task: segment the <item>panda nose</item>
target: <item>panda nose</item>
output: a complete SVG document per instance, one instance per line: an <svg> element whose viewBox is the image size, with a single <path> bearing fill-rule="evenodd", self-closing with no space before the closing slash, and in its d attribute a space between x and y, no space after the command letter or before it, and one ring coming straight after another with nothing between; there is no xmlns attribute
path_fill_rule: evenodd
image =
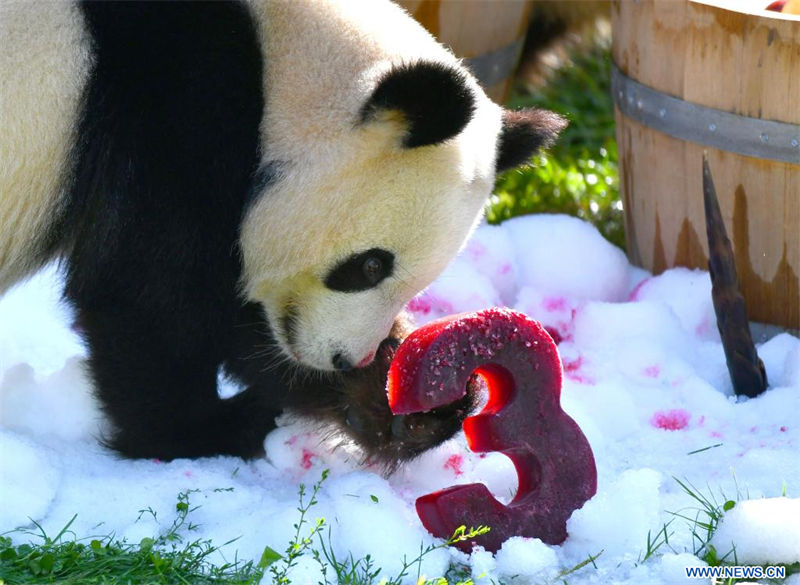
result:
<svg viewBox="0 0 800 585"><path fill-rule="evenodd" d="M353 364L341 353L335 353L332 358L332 364L335 369L342 372L347 372L353 369Z"/></svg>

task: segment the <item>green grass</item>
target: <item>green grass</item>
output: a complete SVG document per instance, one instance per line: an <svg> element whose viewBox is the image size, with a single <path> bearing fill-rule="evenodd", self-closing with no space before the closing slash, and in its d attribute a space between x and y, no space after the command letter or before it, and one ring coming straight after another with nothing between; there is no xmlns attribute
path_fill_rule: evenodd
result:
<svg viewBox="0 0 800 585"><path fill-rule="evenodd" d="M559 112L571 121L554 147L546 154L534 157L532 166L506 172L498 178L493 196L487 208L487 218L490 223L498 223L515 216L533 213L563 213L579 217L593 223L608 240L624 249L624 225L619 193L618 163L613 106L610 90L610 51L607 43L601 42L585 52L573 55L571 62L557 70L545 88L532 93L516 92L507 103L510 108L539 107Z"/></svg>
<svg viewBox="0 0 800 585"><path fill-rule="evenodd" d="M116 539L113 535L77 539L70 529L75 517L54 536L50 537L42 526L34 523L38 531L24 534L34 539L31 543L15 544L8 535L0 536L0 585L58 584L63 585L158 585L162 584L221 585L291 585L290 575L301 556L309 555L318 562L325 579L323 585L372 585L380 581L381 585L398 585L410 574L421 585L472 585L468 568L460 565L451 566L447 576L430 580L421 577L422 560L433 551L485 534L489 530L486 526L473 529L459 528L450 539L426 547L421 544L419 554L410 560L404 558L401 571L396 576L386 576L370 557L338 559L333 552L330 530L324 518L309 521L309 512L317 502L317 495L327 475L325 471L320 481L313 485L309 496L304 484L299 487L299 517L293 537L282 554L266 546L258 563L238 561L216 566L209 557L220 549L207 540L186 538L196 527L188 518L198 507L191 506L190 497L194 490L180 492L176 505L176 519L163 534L134 543ZM155 512L149 508L139 513L155 516Z"/></svg>
<svg viewBox="0 0 800 585"><path fill-rule="evenodd" d="M116 539L113 535L77 539L70 529L75 517L52 538L38 523L36 532L27 534L33 538L33 542L15 545L9 536L0 536L0 582L8 585L29 584L90 585L141 584L252 585L260 582L264 570L250 562L236 561L215 566L208 558L219 549L208 540L188 540L185 536L195 528L187 519L194 509L190 504L190 491L178 494L175 522L161 535L143 539L138 543L130 543ZM147 513L155 515L152 509L140 511L140 516Z"/></svg>
<svg viewBox="0 0 800 585"><path fill-rule="evenodd" d="M708 496L687 481L682 481L673 477L683 491L697 504L685 511L694 512L693 518L682 511L670 513L676 518L688 521L692 533L694 548L693 553L710 566L733 565L741 565L736 553L735 545L726 551L718 551L711 541L726 512L734 509L739 501L749 498L740 493L737 484L737 494L735 500L727 497L721 492L721 500L717 498L709 488ZM787 576L800 572L800 563L795 563L791 565L777 565L785 567ZM670 523L664 526L664 541L659 542L656 538L656 548L663 544L668 544L666 530ZM731 585L741 581L735 580L726 580L725 585ZM648 549L650 542L650 538L648 534ZM783 494L785 497L785 485Z"/></svg>
<svg viewBox="0 0 800 585"><path fill-rule="evenodd" d="M717 566L735 557L735 548L721 556L710 542L725 512L735 507L737 501L723 497L723 502L719 503L712 492L707 496L690 483L673 478L685 493L697 503L698 507L692 509L695 513L694 519L679 512L673 513L675 517L684 519L690 522L694 544L694 554L712 566Z"/></svg>
<svg viewBox="0 0 800 585"><path fill-rule="evenodd" d="M473 585L469 567L458 563L451 564L445 576L429 579L421 574L422 560L433 551L472 539L489 531L488 526L469 529L462 526L447 540L426 546L421 543L418 554L410 559L403 557L402 567L397 575L386 575L371 557L338 559L333 550L330 527L324 518L310 519L310 511L317 503L317 495L328 474L324 472L321 479L308 490L302 483L299 488L298 522L293 525L295 533L282 554L266 546L258 563L235 560L220 566L210 562L210 556L220 550L208 540L191 539L187 536L198 527L190 521L190 515L200 506L192 506L190 496L198 490L181 491L176 501L176 519L163 534L133 544L109 536L78 539L70 530L75 517L52 538L36 523L37 531L23 534L33 538L33 542L15 545L8 535L0 536L0 585L158 585L162 584L223 585L291 585L291 572L301 557L310 557L318 563L324 579L319 585L399 585L410 576L419 585ZM595 561L604 551L600 551L572 567L560 572L553 582L567 583L567 577L590 565L595 566ZM151 508L140 511L140 517L146 514L157 516Z"/></svg>
<svg viewBox="0 0 800 585"><path fill-rule="evenodd" d="M655 535L652 534L652 531L648 531L645 550L640 552L640 554L637 560L637 564L646 562L651 558L663 547L671 548L669 542L669 538L675 533L668 530L674 518L661 526L663 527L657 531Z"/></svg>

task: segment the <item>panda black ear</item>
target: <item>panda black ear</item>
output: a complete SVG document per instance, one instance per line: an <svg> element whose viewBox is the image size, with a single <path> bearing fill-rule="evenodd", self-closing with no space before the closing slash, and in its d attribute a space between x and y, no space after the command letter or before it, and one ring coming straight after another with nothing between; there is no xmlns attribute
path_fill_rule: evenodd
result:
<svg viewBox="0 0 800 585"><path fill-rule="evenodd" d="M498 172L519 166L529 161L532 155L541 148L546 148L554 142L558 135L568 124L567 120L550 111L538 109L525 109L517 111L503 110L502 129L499 140L496 167Z"/></svg>
<svg viewBox="0 0 800 585"><path fill-rule="evenodd" d="M361 109L361 122L368 122L375 119L383 112L400 112L408 128L402 140L403 147L410 148L437 144L460 133L472 118L475 107L475 97L467 82L467 75L456 68L438 62L420 61L415 63L396 66L383 75L373 93Z"/></svg>

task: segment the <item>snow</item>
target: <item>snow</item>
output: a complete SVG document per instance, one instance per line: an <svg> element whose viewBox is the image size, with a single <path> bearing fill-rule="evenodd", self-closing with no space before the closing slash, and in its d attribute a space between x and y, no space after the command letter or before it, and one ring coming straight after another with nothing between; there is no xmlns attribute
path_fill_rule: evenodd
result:
<svg viewBox="0 0 800 585"><path fill-rule="evenodd" d="M531 583L537 580L544 581L555 576L559 572L558 557L553 548L544 544L541 540L521 537L512 537L507 540L496 554L496 565L498 576L502 579L506 580L515 578L523 583Z"/></svg>
<svg viewBox="0 0 800 585"><path fill-rule="evenodd" d="M733 549L738 564L766 565L771 564L791 564L800 559L800 498L775 497L743 501L726 513L711 541L719 554L726 554Z"/></svg>
<svg viewBox="0 0 800 585"><path fill-rule="evenodd" d="M754 399L733 397L711 303L708 273L676 268L656 277L634 267L589 224L562 216L529 216L494 226L482 225L460 255L434 283L408 305L418 324L450 313L504 304L537 318L557 337L565 374L561 404L583 429L594 451L598 469L598 493L568 520L569 537L561 546L549 546L536 539L512 538L494 555L479 548L470 556L455 550L437 549L409 570L405 583L415 583L418 571L432 578L442 575L451 563L464 563L477 584L559 581L558 575L601 553L565 579L570 583L686 583L684 567L705 565L695 553L693 517L706 522L699 503L684 491L678 480L712 502L738 501L722 518L712 544L721 556L735 546L739 565L800 562L800 339L787 333L756 341L771 384L766 394ZM512 463L501 454L473 455L461 435L384 478L374 468L358 466L358 454L311 425L287 419L265 440L266 459L248 462L229 457L167 462L121 460L96 441L104 426L84 368L85 348L70 327L70 313L58 303L59 275L52 266L0 299L0 533L37 522L54 535L77 513L71 530L80 537L113 534L133 543L171 527L178 494L190 489L192 539L210 538L222 548L217 559L259 559L266 545L283 552L296 531L299 483L312 486L326 469L331 470L307 519L326 518L322 534L338 559L370 557L386 578L397 574L426 547L438 542L424 531L414 509L415 497L450 485L483 481L502 502L509 502L518 485ZM293 583L318 583L321 567L308 555L291 570ZM647 546L668 522L669 541L645 560ZM28 540L27 534L13 532L14 541ZM800 583L794 575L786 583Z"/></svg>
<svg viewBox="0 0 800 585"><path fill-rule="evenodd" d="M570 541L566 546L577 549L582 548L589 550L601 542L603 551L613 557L623 557L629 551L635 551L641 544L641 535L646 535L648 530L658 525L659 515L659 491L663 479L660 473L652 469L645 468L624 471L610 484L606 490L602 490L579 510L575 511L567 524Z"/></svg>
<svg viewBox="0 0 800 585"><path fill-rule="evenodd" d="M665 553L661 559L661 576L664 582L677 585L682 584L697 583L697 579L691 579L686 577L685 568L690 567L704 567L708 564L689 553Z"/></svg>

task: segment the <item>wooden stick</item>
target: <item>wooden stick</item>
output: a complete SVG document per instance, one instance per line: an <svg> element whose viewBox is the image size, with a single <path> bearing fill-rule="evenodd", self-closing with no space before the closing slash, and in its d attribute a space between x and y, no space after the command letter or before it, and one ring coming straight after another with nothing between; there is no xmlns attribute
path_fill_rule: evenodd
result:
<svg viewBox="0 0 800 585"><path fill-rule="evenodd" d="M745 395L752 398L762 393L767 388L767 378L763 363L757 354L750 332L745 302L740 290L732 246L725 229L708 161L707 152L703 153L703 189L707 236L709 248L709 268L712 284L712 298L730 376L736 395Z"/></svg>

